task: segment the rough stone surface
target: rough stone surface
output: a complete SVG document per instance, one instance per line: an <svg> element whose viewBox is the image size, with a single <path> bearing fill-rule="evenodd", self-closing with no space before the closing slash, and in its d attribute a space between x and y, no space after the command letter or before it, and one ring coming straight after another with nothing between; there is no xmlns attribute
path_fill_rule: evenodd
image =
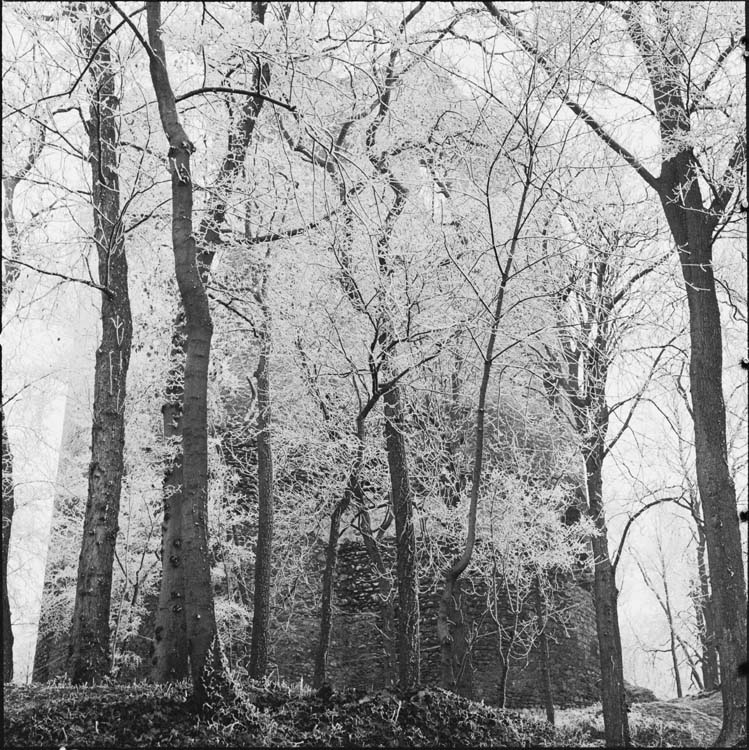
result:
<svg viewBox="0 0 749 750"><path fill-rule="evenodd" d="M328 664L328 680L337 687L357 687L369 690L385 687L392 681L382 629L377 574L362 544L348 540L339 546L333 626ZM550 621L548 626L550 667L554 704L563 707L588 705L598 700L596 685L599 675L595 618L591 592L578 581L567 578L556 595L555 608L563 613ZM272 656L279 676L291 682L311 680L319 630L319 604L324 550L322 546L311 560L318 571L309 570L307 590L297 591L296 611L281 633L277 631ZM473 633L473 646L459 689L464 696L501 705L500 678L503 669L496 623L487 615L486 593L477 588L462 596L462 610L466 630ZM440 678L440 656L436 633L437 610L442 581L421 579L420 586L421 646L422 684L438 686ZM543 699L539 648L535 644L525 653L511 657L504 704L508 707L528 707L542 705ZM500 602L499 620L510 630L515 616ZM530 627L535 615L523 607L517 617L520 627ZM392 564L393 547L383 542L381 548L386 564Z"/></svg>

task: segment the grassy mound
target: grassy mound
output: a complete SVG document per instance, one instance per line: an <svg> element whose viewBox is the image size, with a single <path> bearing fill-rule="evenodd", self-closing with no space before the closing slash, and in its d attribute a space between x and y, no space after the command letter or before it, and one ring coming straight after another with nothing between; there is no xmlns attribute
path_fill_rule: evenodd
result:
<svg viewBox="0 0 749 750"><path fill-rule="evenodd" d="M410 692L382 691L371 694L353 690L333 694L325 698L308 691L273 684L249 683L238 690L239 696L233 703L216 705L209 715L197 716L190 708L187 686L123 685L103 685L92 688L64 685L6 686L4 705L4 747L101 747L250 746L384 747L436 745L455 747L576 745L571 733L557 730L543 721L515 712L494 709L438 689L415 690Z"/></svg>

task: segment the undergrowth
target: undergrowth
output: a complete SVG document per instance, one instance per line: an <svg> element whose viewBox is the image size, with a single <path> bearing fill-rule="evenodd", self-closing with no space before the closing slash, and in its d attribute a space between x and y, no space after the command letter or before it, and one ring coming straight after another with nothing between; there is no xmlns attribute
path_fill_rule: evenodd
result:
<svg viewBox="0 0 749 750"><path fill-rule="evenodd" d="M355 688L320 696L305 686L249 681L235 684L235 698L217 701L199 715L191 704L188 683L169 685L105 683L94 687L75 687L60 681L43 685L6 686L4 701L4 747L118 747L255 747L270 746L341 747L529 747L602 745L603 730L599 707L559 712L558 727L553 727L533 712L496 709L439 689L428 688L406 691L386 690L370 693ZM632 740L639 747L690 746L689 730L677 723L660 721L634 710L630 717Z"/></svg>
<svg viewBox="0 0 749 750"><path fill-rule="evenodd" d="M220 746L395 747L442 746L449 747L514 746L518 747L569 745L572 734L520 713L493 709L438 689L424 689L405 692L383 690L373 693L351 689L323 697L302 687L249 681L237 686L235 700L218 702L200 716L191 707L188 685L104 684L93 687L76 687L60 682L43 685L6 686L4 701L4 747L169 747Z"/></svg>

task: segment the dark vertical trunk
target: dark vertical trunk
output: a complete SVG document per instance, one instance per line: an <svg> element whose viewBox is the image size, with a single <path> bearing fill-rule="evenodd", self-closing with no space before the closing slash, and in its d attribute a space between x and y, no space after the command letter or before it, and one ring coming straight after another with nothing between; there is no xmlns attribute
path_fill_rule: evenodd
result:
<svg viewBox="0 0 749 750"><path fill-rule="evenodd" d="M524 213L534 169L534 152L531 147L528 163L525 170L525 178L507 258L504 264L499 266L500 280L483 363L476 417L474 460L466 542L461 556L446 570L445 583L438 610L437 633L440 646L441 674L442 687L448 689L454 684L453 655L453 638L450 625L450 610L456 606L455 592L456 583L470 562L475 544L477 512L483 465L485 411L487 394L494 356L494 349L500 322L502 318L504 295L507 287L522 226L527 217ZM489 169L487 180L486 200L487 214L495 254L499 252L494 242L493 221L489 199L489 188L493 171L502 152L498 151Z"/></svg>
<svg viewBox="0 0 749 750"><path fill-rule="evenodd" d="M163 499L164 509L161 552L162 575L155 621L151 677L156 682L169 682L184 679L188 674L188 658L184 601L184 570L181 549L182 542L183 484L183 456L181 448L183 387L180 376L184 370L185 314L180 309L172 333L171 360L167 388L167 400L162 409L164 439L169 442L177 442L178 446L165 471L163 482Z"/></svg>
<svg viewBox="0 0 749 750"><path fill-rule="evenodd" d="M352 499L360 492L359 485L361 466L363 458L365 429L364 420L361 415L357 420L357 454L343 496L337 504L331 516L322 587L320 631L318 645L315 656L314 677L314 686L319 689L326 681L327 660L332 626L332 605L335 589L335 577L337 558L337 553L341 519L348 509Z"/></svg>
<svg viewBox="0 0 749 750"><path fill-rule="evenodd" d="M360 476L363 457L366 426L365 421L369 410L375 404L374 399L358 414L356 422L356 455L343 495L331 515L322 586L320 633L317 650L315 655L314 686L319 689L327 680L327 663L332 625L332 604L334 599L338 541L340 533L340 524L343 516L349 508L352 498L361 499ZM351 211L343 208L341 218L341 231L340 240L333 245L335 255L341 268L339 279L341 286L357 312L364 313L365 309L351 274L350 252L353 216ZM338 188L341 204L345 206L346 190L335 167L327 169ZM325 421L329 420L329 412L318 392L318 396Z"/></svg>
<svg viewBox="0 0 749 750"><path fill-rule="evenodd" d="M473 676L472 645L469 641L470 626L466 623L466 613L464 609L465 597L462 584L462 579L458 579L456 586L456 609L452 618L455 624L453 650L454 658L455 685L454 689L457 694L469 698L473 698Z"/></svg>
<svg viewBox="0 0 749 750"><path fill-rule="evenodd" d="M683 698L683 692L678 660L677 645L677 635L674 628L673 616L672 612L665 567L664 565L663 572L664 598L663 600L664 608L669 628L670 644L670 649L676 689L678 698Z"/></svg>
<svg viewBox="0 0 749 750"><path fill-rule="evenodd" d="M208 550L207 488L207 387L212 325L207 296L197 261L197 252L192 222L193 200L190 160L194 147L180 124L174 95L169 81L161 29L160 2L148 2L147 7L148 38L150 43L150 71L163 127L169 142L172 195L172 241L175 263L175 273L185 316L185 362L182 425L183 481L181 538L176 546L182 553L179 565L183 566L184 586L183 598L189 663L195 703L201 707L208 698L208 683L219 689L229 689L223 671L222 657L217 635Z"/></svg>
<svg viewBox="0 0 749 750"><path fill-rule="evenodd" d="M392 502L396 535L396 578L399 610L397 624L398 673L400 686L405 689L417 684L420 680L419 617L418 587L416 567L416 547L413 520L412 492L410 486L404 433L404 412L399 388L395 386L385 393L385 438L392 492Z"/></svg>
<svg viewBox="0 0 749 750"><path fill-rule="evenodd" d="M413 521L413 496L410 484L406 442L404 433L405 417L400 385L396 383L383 393L385 424L384 432L391 488L391 503L395 520L396 542L396 579L399 610L397 626L398 677L401 688L408 688L420 682L419 607L415 533ZM377 245L378 261L383 284L390 282L393 271L389 257L389 238L395 222L405 207L406 190L389 174L391 185L396 194L395 202L388 214ZM396 375L391 363L397 356L396 336L393 322L386 311L379 318L377 339L381 353L381 372L385 379L393 379ZM384 289L379 293L384 297Z"/></svg>
<svg viewBox="0 0 749 750"><path fill-rule="evenodd" d="M534 600L538 629L538 646L544 702L547 720L550 724L555 725L555 716L553 698L547 631L547 615L542 593L540 578L537 574L534 587Z"/></svg>
<svg viewBox="0 0 749 750"><path fill-rule="evenodd" d="M92 77L89 134L89 158L92 174L94 234L98 257L99 283L108 289L102 293L101 317L102 337L96 353L91 460L88 479L88 494L85 514L67 671L74 684L96 681L105 676L110 669L109 624L113 561L118 527L125 433L124 414L127 370L129 365L132 329L128 287L128 272L121 219L117 156L118 138L117 121L119 108L109 46L105 43L100 46L91 68ZM88 57L109 33L108 10L94 7L90 18L81 16L80 38Z"/></svg>
<svg viewBox="0 0 749 750"><path fill-rule="evenodd" d="M337 559L337 552L341 519L349 504L350 491L347 487L343 497L337 504L331 516L328 541L326 549L325 564L322 585L320 625L320 632L318 644L315 654L313 684L316 689L320 689L327 679L327 662L332 624L332 606L334 590L334 581Z"/></svg>
<svg viewBox="0 0 749 750"><path fill-rule="evenodd" d="M7 585L7 572L10 535L14 510L14 488L12 470L12 459L5 421L4 409L0 409L0 423L2 431L2 620L3 642L3 682L10 682L13 678L13 647L14 639L12 631L10 608Z"/></svg>
<svg viewBox="0 0 749 750"><path fill-rule="evenodd" d="M395 607L395 597L392 582L392 576L386 565L380 552L377 540L372 532L369 511L361 505L359 511L359 528L366 551L377 573L377 582L380 605L381 631L384 641L385 659L384 672L386 685L389 686L398 682L398 671L399 657Z"/></svg>
<svg viewBox="0 0 749 750"><path fill-rule="evenodd" d="M604 720L606 745L614 747L628 746L630 742L623 674L623 663L617 604L618 594L608 550L608 536L602 500L602 470L604 455L601 440L585 447L585 464L589 514L598 532L591 540L594 568L594 595L601 674L601 696ZM605 435L605 425L599 424L599 435Z"/></svg>
<svg viewBox="0 0 749 750"><path fill-rule="evenodd" d="M683 73L688 62L667 31L667 24L672 21L666 8L656 19L662 33L657 47L645 33L636 14L629 8L625 13L632 39L639 48L648 71L664 151L675 154L663 160L660 175L654 182L679 258L688 302L690 329L690 385L695 435L695 458L698 489L703 512L705 537L710 575L712 611L720 663L720 676L723 705L723 722L716 746L730 746L746 733L747 682L736 669L747 657L746 624L747 599L735 489L728 465L725 408L722 383L722 331L713 265L713 234L733 192L716 180L709 183L713 202L706 208L699 180L708 179L689 143L691 124L684 93ZM740 169L746 158L746 140L742 133L729 160L729 170Z"/></svg>
<svg viewBox="0 0 749 750"><path fill-rule="evenodd" d="M715 219L705 212L697 178L696 156L690 151L683 151L663 164L661 200L668 223L677 246L687 295L690 318L690 384L694 422L697 483L703 511L704 529L710 575L712 613L720 662L720 678L723 703L723 723L717 745L730 745L746 732L746 680L738 675L737 666L746 659L746 611L747 601L735 490L728 466L722 376L722 330L712 262L712 233L716 225Z"/></svg>
<svg viewBox="0 0 749 750"><path fill-rule="evenodd" d="M710 596L709 580L705 560L706 545L704 531L700 521L698 524L697 565L699 584L699 590L696 595L694 603L701 647L702 671L703 690L710 691L717 689L719 685L719 672L717 651L715 645L715 635Z"/></svg>
<svg viewBox="0 0 749 750"><path fill-rule="evenodd" d="M273 475L273 461L271 439L271 391L269 370L271 345L270 312L265 297L267 293L267 277L262 284L262 303L263 321L260 332L261 350L255 375L257 386L258 410L257 425L258 499L258 531L255 562L254 606L249 673L251 678L262 679L267 671L268 649L268 631L270 615L271 570L274 500Z"/></svg>
<svg viewBox="0 0 749 750"><path fill-rule="evenodd" d="M166 403L162 409L165 439L176 441L176 455L166 470L164 480L164 522L162 526L162 577L155 631L152 679L157 682L176 681L187 675L188 667L184 598L185 590L184 571L181 551L184 497L183 456L183 406L184 402L183 373L186 366L185 349L187 334L184 306L175 318L172 340L171 364L168 379ZM207 280L214 255L221 242L220 233L226 214L226 192L243 168L246 154L264 100L252 97L242 107L236 130L230 127L226 154L220 168L215 191L211 192L206 215L199 228L200 245L197 249L197 267L203 284ZM252 89L261 91L269 81L269 67L257 62L253 71ZM262 23L267 3L252 2L252 18ZM241 587L245 600L249 598L243 583Z"/></svg>

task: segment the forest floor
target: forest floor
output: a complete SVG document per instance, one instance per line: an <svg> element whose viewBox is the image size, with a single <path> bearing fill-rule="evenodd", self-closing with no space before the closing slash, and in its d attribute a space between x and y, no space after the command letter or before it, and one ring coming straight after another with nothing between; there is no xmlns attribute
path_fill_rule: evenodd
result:
<svg viewBox="0 0 749 750"><path fill-rule="evenodd" d="M188 703L188 686L118 685L113 683L94 687L71 687L69 684L4 686L3 747L273 747L274 746L379 747L418 746L489 747L490 746L544 747L544 746L586 747L603 746L600 707L557 711L557 727L552 727L536 712L499 710L438 689L413 690L408 692L346 690L324 698L308 688L249 682L238 689L238 697L232 704L220 703L204 716L197 716ZM721 720L716 717L716 699L682 699L681 701L635 704L629 714L633 740L640 747L706 746L716 738ZM720 715L720 696L717 696L717 715Z"/></svg>

